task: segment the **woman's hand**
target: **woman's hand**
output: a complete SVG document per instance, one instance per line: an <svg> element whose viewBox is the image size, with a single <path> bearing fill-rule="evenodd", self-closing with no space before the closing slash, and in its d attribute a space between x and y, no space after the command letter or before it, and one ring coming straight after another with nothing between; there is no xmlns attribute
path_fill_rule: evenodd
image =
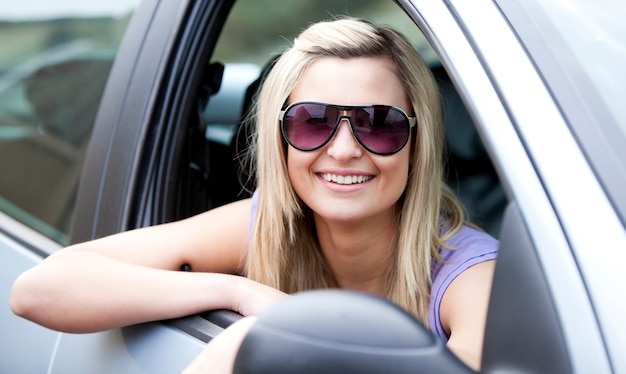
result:
<svg viewBox="0 0 626 374"><path fill-rule="evenodd" d="M256 321L258 315L274 304L288 296L288 295L278 290L240 276L237 281L232 282L233 287L232 292L233 300L232 309L246 317L234 323L208 343L203 352L185 369L184 374L201 373L232 373L235 359L240 346L249 330Z"/></svg>
<svg viewBox="0 0 626 374"><path fill-rule="evenodd" d="M244 316L256 316L260 314L269 307L288 296L287 294L276 289L242 277L240 282L237 285L236 299L232 302L232 309Z"/></svg>

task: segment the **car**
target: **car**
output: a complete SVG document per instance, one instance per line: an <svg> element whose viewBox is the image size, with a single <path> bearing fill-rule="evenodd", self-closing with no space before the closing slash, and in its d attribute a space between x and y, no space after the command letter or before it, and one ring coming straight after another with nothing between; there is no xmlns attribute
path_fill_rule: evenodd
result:
<svg viewBox="0 0 626 374"><path fill-rule="evenodd" d="M608 0L413 0L377 1L175 0L122 0L105 4L49 2L33 8L14 1L0 21L0 241L0 321L3 332L0 342L0 372L179 373L201 352L206 343L241 316L229 311L212 311L170 321L158 321L92 334L69 334L52 331L15 316L9 308L10 287L19 274L66 245L136 228L181 219L250 195L254 177L245 174L238 160L246 141L244 120L264 68L298 31L311 22L345 13L392 25L407 36L428 63L440 84L445 106L450 185L464 201L472 219L501 240L488 311L481 371L487 372L626 373L626 298L621 288L626 282L626 145L626 69L626 27L621 19L622 5ZM344 291L311 291L289 298L260 317L243 344L235 366L239 372L324 371L356 369L397 372L403 369L446 372L469 372L445 347L414 320L386 301ZM302 367L287 367L288 357L301 357ZM89 46L87 51L74 51L75 46Z"/></svg>

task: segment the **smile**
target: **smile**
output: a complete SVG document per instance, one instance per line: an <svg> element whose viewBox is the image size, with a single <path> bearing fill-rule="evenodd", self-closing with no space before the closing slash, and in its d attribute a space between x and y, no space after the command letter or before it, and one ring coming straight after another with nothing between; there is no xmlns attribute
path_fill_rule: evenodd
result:
<svg viewBox="0 0 626 374"><path fill-rule="evenodd" d="M349 176L332 174L328 173L321 174L321 176L326 181L344 185L348 185L366 182L372 179L372 176L359 175L355 175Z"/></svg>

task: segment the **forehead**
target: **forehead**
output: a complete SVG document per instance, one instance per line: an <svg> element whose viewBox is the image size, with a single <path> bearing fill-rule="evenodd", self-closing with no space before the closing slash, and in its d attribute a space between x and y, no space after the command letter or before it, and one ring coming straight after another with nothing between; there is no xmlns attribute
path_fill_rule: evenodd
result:
<svg viewBox="0 0 626 374"><path fill-rule="evenodd" d="M345 59L334 57L323 57L314 61L304 73L289 97L289 102L304 101L315 101L343 105L357 105L380 104L396 106L408 111L409 107L408 99L393 63L387 57L370 57Z"/></svg>

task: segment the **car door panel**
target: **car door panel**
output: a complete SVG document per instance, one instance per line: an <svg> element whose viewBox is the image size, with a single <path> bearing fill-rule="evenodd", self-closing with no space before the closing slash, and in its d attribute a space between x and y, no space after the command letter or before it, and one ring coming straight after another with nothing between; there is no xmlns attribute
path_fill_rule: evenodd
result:
<svg viewBox="0 0 626 374"><path fill-rule="evenodd" d="M62 334L50 373L69 373L77 371L96 374L101 373L179 373L200 353L204 345L201 341L190 336L185 333L161 323L148 323L129 327L92 334Z"/></svg>
<svg viewBox="0 0 626 374"><path fill-rule="evenodd" d="M0 300L2 300L0 308L0 324L1 328L0 339L0 373L39 373L44 372L48 369L59 333L42 327L34 323L17 316L12 312L9 306L11 287L16 278L23 272L40 262L41 258L22 246L23 244L0 232Z"/></svg>
<svg viewBox="0 0 626 374"><path fill-rule="evenodd" d="M170 119L186 112L181 107L196 108L196 102L188 97L200 84L202 71L193 71L196 62L186 43L193 43L194 39L211 40L217 37L195 24L212 21L219 14L226 13L227 8L216 6L221 3L212 0L190 3L187 1L144 1L132 18L109 77L98 114L80 185L76 214L82 218L74 223L71 242L87 240L140 226L160 223L155 191L159 191L177 179L170 175L157 180L157 170L176 162L170 157L172 144L179 139L170 133L185 132L187 119ZM79 369L92 373L122 372L127 373L169 373L182 371L200 351L206 342L224 329L202 318L204 327L209 329L203 341L185 332L197 317L193 316L170 322L157 322L86 335L64 334L59 341L52 372L63 373ZM177 106L170 101L178 94L190 101ZM190 75L192 88L182 83L181 75ZM205 48L197 47L196 53L208 53ZM181 63L187 59L193 60L187 64Z"/></svg>
<svg viewBox="0 0 626 374"><path fill-rule="evenodd" d="M35 7L15 1L0 16L1 37L0 62L0 180L0 296L2 301L0 312L0 373L43 373L49 370L62 335L12 314L9 303L12 285L18 276L67 244L82 164L105 82L121 37L137 1L125 0L105 7L86 2L79 12L64 3L51 3Z"/></svg>

